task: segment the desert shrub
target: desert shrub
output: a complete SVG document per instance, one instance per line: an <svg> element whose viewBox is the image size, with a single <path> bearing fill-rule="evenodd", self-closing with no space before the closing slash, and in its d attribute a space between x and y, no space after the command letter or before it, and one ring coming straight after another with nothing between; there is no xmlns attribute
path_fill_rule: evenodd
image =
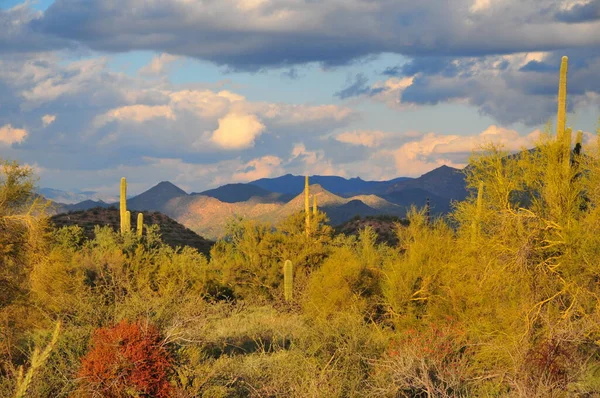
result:
<svg viewBox="0 0 600 398"><path fill-rule="evenodd" d="M375 370L371 382L372 393L377 396L427 397L425 396L448 397L470 396L474 394L470 389L472 377L471 364L471 351L468 347L465 332L454 320L448 319L443 323L428 325L422 325L420 329L409 329L404 331L391 340L390 344L382 358L374 361Z"/></svg>
<svg viewBox="0 0 600 398"><path fill-rule="evenodd" d="M381 296L380 282L382 265L386 252L383 246L375 247L376 235L370 227L360 231L358 242L357 240L346 241L347 245L335 248L319 269L311 274L303 302L303 307L305 312L314 316L327 318L336 313L347 311L362 314L367 318L373 316Z"/></svg>
<svg viewBox="0 0 600 398"><path fill-rule="evenodd" d="M170 397L173 389L169 381L169 375L172 370L171 356L162 343L162 339L157 329L151 325L144 325L140 322L132 323L124 320L112 327L98 329L93 333L90 351L82 360L78 375L81 379L80 393L94 396L113 397L136 396Z"/></svg>

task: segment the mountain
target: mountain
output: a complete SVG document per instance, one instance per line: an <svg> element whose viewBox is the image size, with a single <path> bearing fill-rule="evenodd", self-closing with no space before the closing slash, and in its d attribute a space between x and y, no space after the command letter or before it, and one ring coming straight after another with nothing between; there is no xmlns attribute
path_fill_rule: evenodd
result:
<svg viewBox="0 0 600 398"><path fill-rule="evenodd" d="M467 196L465 175L462 170L443 165L419 177L414 179L398 181L393 184L386 190L385 194L390 194L394 192L403 191L411 189L419 189L444 198L452 200L464 200Z"/></svg>
<svg viewBox="0 0 600 398"><path fill-rule="evenodd" d="M201 235L211 239L217 239L223 236L226 230L227 223L233 216L241 216L272 224L276 224L292 214L304 209L304 194L302 193L287 202L269 202L254 200L256 196L245 202L228 203L209 196L197 195L180 196L172 199L163 207L163 212ZM366 195L362 197L346 198L333 194L317 184L313 184L309 188L311 195L316 195L318 208L327 214L332 224L344 222L357 214L364 216L378 214L390 214L399 215L405 212L404 208L372 195Z"/></svg>
<svg viewBox="0 0 600 398"><path fill-rule="evenodd" d="M368 193L383 192L388 187L398 182L412 179L407 177L401 177L387 181L365 181L358 177L349 179L337 176L323 176L315 175L309 177L309 183L321 185L325 189L334 194L346 197L361 193ZM304 188L305 176L295 176L291 174L287 174L276 178L264 178L253 181L249 183L269 191L279 193L296 195L301 193Z"/></svg>
<svg viewBox="0 0 600 398"><path fill-rule="evenodd" d="M153 212L143 211L145 225L151 225L158 224L160 228L160 232L163 242L173 247L182 246L188 246L196 248L200 252L208 256L211 247L215 243L204 238L167 216L158 212ZM57 227L73 225L78 225L83 228L85 235L89 238L93 238L93 233L95 225L109 225L113 230L117 231L120 227L120 214L117 208L112 207L110 208L96 208L85 210L74 211L51 216L50 221ZM132 224L135 225L135 219L137 219L137 211L136 214L132 214Z"/></svg>
<svg viewBox="0 0 600 398"><path fill-rule="evenodd" d="M382 213L377 210L369 206L363 202L357 199L353 199L339 206L331 207L324 207L323 210L327 215L330 221L329 224L336 226L345 222L358 215L362 217L369 216L373 216Z"/></svg>
<svg viewBox="0 0 600 398"><path fill-rule="evenodd" d="M160 211L167 202L175 197L184 196L189 196L186 192L170 182L164 181L146 191L127 200L127 210L149 210ZM113 204L118 207L120 203Z"/></svg>
<svg viewBox="0 0 600 398"><path fill-rule="evenodd" d="M260 179L246 184L230 184L190 195L170 182L164 181L138 195L128 199L127 207L131 210L160 211L199 234L213 240L220 238L224 235L228 223L235 215L275 224L304 207L304 189L305 177L288 174L280 177ZM334 176L314 176L309 178L311 196L316 195L319 209L327 214L332 225L343 223L357 215L365 216L385 215L404 217L412 204L420 208L425 206L426 198L430 199L432 215L445 214L450 211L452 200L462 200L467 196L464 173L458 169L442 166L417 178L398 178L387 181L365 181L359 178L346 179ZM74 205L57 205L62 211L109 206L102 202L87 201ZM110 204L118 209L119 202Z"/></svg>
<svg viewBox="0 0 600 398"><path fill-rule="evenodd" d="M290 195L283 194L269 191L265 189L250 183L236 183L234 184L227 184L217 188L197 193L193 193L190 195L202 195L212 197L227 203L234 203L247 201L252 199L264 202L275 202L281 200L290 199Z"/></svg>
<svg viewBox="0 0 600 398"><path fill-rule="evenodd" d="M94 191L78 191L70 192L49 188L41 188L36 192L51 201L63 204L76 204L85 201L112 201L117 199L117 198L110 196L100 194Z"/></svg>
<svg viewBox="0 0 600 398"><path fill-rule="evenodd" d="M346 235L353 235L357 236L361 230L368 226L372 228L377 234L376 243L386 243L392 246L396 246L398 243L398 239L396 231L398 225L408 225L407 220L404 220L397 217L376 215L364 217L357 216L334 228L336 233L342 233Z"/></svg>
<svg viewBox="0 0 600 398"><path fill-rule="evenodd" d="M432 215L445 214L451 210L451 199L439 196L419 188L409 188L398 191L395 191L388 194L382 195L382 198L392 203L403 207L407 210L413 205L419 208L424 208L428 197Z"/></svg>
<svg viewBox="0 0 600 398"><path fill-rule="evenodd" d="M68 204L63 206L63 211L72 211L85 210L97 207L103 208L107 208L111 206L111 205L102 201L87 200L74 204Z"/></svg>

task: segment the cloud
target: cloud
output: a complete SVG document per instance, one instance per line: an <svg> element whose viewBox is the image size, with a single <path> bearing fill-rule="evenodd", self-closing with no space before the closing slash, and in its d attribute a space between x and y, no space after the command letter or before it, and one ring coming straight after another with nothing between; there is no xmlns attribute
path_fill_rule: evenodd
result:
<svg viewBox="0 0 600 398"><path fill-rule="evenodd" d="M56 120L56 115L53 115L47 114L42 117L43 126L46 127L47 127L51 124Z"/></svg>
<svg viewBox="0 0 600 398"><path fill-rule="evenodd" d="M153 57L149 64L139 69L139 73L142 75L148 75L150 76L155 75L159 75L167 72L169 66L174 62L180 58L167 53L163 53Z"/></svg>
<svg viewBox="0 0 600 398"><path fill-rule="evenodd" d="M251 160L241 167L239 167L231 177L231 180L226 183L235 182L247 182L263 178L279 176L283 174L284 170L281 166L282 162L280 158L276 156L268 155L260 158Z"/></svg>
<svg viewBox="0 0 600 398"><path fill-rule="evenodd" d="M371 96L372 100L380 101L395 109L405 109L411 106L432 106L443 103L459 103L471 105L482 114L493 117L499 123L505 125L520 123L531 126L542 124L554 117L556 110L556 97L558 89L558 72L562 55L569 55L568 97L568 109L571 113L575 108L599 104L597 94L600 94L600 85L598 79L594 78L600 65L600 50L570 50L558 52L538 52L497 56L460 58L432 57L413 59L402 65L392 66L384 70L383 76L395 76L372 84L371 89L382 89L376 94Z"/></svg>
<svg viewBox="0 0 600 398"><path fill-rule="evenodd" d="M540 135L540 131L535 130L528 134L523 136L516 131L492 125L479 134L470 136L448 135L433 133L427 133L417 140L408 142L395 149L381 149L380 155L394 158L398 175L413 176L418 176L442 165L446 165L458 168L462 168L467 165L470 154L488 143L501 144L506 151L516 151L533 146Z"/></svg>
<svg viewBox="0 0 600 398"><path fill-rule="evenodd" d="M344 132L334 136L337 141L353 145L361 146L370 147L370 148L379 146L381 144L381 140L385 137L385 133L378 131L355 131L351 132Z"/></svg>
<svg viewBox="0 0 600 398"><path fill-rule="evenodd" d="M14 128L9 124L0 128L0 144L6 146L10 146L15 143L21 143L27 137L28 133L27 131L23 129Z"/></svg>
<svg viewBox="0 0 600 398"><path fill-rule="evenodd" d="M238 150L247 148L253 146L256 138L265 130L265 127L255 115L230 113L219 120L219 127L213 133L211 140L223 149L232 150Z"/></svg>
<svg viewBox="0 0 600 398"><path fill-rule="evenodd" d="M128 121L140 123L157 118L164 118L174 120L175 116L172 110L169 106L163 105L152 106L139 104L140 105L132 105L116 108L109 111L104 114L99 116L95 119L94 124L96 127L100 127L112 121Z"/></svg>
<svg viewBox="0 0 600 398"><path fill-rule="evenodd" d="M357 73L354 80L350 85L334 94L341 99L345 99L350 97L362 95L374 95L382 91L384 88L374 87L370 87L367 85L368 81L367 77L362 73Z"/></svg>
<svg viewBox="0 0 600 398"><path fill-rule="evenodd" d="M573 4L569 7L561 10L556 13L555 16L558 21L569 23L582 23L600 20L600 0L592 0L588 1L579 1Z"/></svg>
<svg viewBox="0 0 600 398"><path fill-rule="evenodd" d="M227 0L211 2L172 0L145 2L138 0L123 0L118 4L101 0L57 0L43 13L35 11L28 5L1 12L8 30L0 35L5 51L38 51L42 48L86 47L93 50L119 52L146 50L202 59L237 70L259 70L265 68L278 68L317 62L330 66L345 65L359 59L382 53L393 53L416 57L429 55L458 57L494 55L534 51L552 51L564 48L583 48L597 46L600 42L596 0L564 9L562 0L542 0L538 2L525 2L518 0L459 0L441 3L437 0L366 1L362 0L331 1L297 0Z"/></svg>

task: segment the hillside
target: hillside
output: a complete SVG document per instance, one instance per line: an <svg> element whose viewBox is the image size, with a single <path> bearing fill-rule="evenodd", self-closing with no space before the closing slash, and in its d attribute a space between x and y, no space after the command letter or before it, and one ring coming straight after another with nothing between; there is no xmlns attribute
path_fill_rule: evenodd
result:
<svg viewBox="0 0 600 398"><path fill-rule="evenodd" d="M262 202L276 202L278 201L285 202L287 198L289 201L289 195L285 195L277 192L272 192L252 184L236 183L234 184L227 184L217 188L197 193L193 193L190 195L199 195L212 197L227 203L235 203L247 201L253 199Z"/></svg>
<svg viewBox="0 0 600 398"><path fill-rule="evenodd" d="M395 231L398 225L407 225L407 220L392 216L380 216L355 217L336 227L334 229L336 233L342 233L346 235L353 235L358 236L359 231L368 226L372 228L377 234L376 243L386 243L394 247L398 244L398 239Z"/></svg>
<svg viewBox="0 0 600 398"><path fill-rule="evenodd" d="M198 251L208 256L211 248L214 242L203 238L194 232L167 216L158 212L142 211L145 225L159 225L160 229L160 233L163 241L173 247L182 246L189 246L198 249ZM53 224L57 227L73 225L78 225L84 229L84 233L88 238L92 238L95 225L110 225L115 231L120 228L119 210L113 207L107 208L96 208L76 211L54 215L50 219ZM135 221L138 212L132 213L132 226L135 225Z"/></svg>
<svg viewBox="0 0 600 398"><path fill-rule="evenodd" d="M136 196L127 199L127 208L133 210L161 211L166 203L173 198L181 196L187 196L186 192L170 182L164 181L146 191ZM114 204L118 207L118 202Z"/></svg>
<svg viewBox="0 0 600 398"><path fill-rule="evenodd" d="M465 175L462 170L450 167L444 165L425 174L415 179L405 180L399 181L393 184L386 190L386 194L413 189L419 189L438 196L451 200L463 200L468 194L466 188Z"/></svg>
<svg viewBox="0 0 600 398"><path fill-rule="evenodd" d="M412 179L408 177L399 177L395 179L387 181L366 181L358 177L348 179L337 176L325 176L315 175L309 177L310 183L319 185L328 191L334 194L345 197L349 197L357 194L383 192L389 187L398 182ZM286 175L274 178L264 178L249 182L249 184L260 187L266 190L273 192L298 195L303 191L305 176L298 175L286 174Z"/></svg>

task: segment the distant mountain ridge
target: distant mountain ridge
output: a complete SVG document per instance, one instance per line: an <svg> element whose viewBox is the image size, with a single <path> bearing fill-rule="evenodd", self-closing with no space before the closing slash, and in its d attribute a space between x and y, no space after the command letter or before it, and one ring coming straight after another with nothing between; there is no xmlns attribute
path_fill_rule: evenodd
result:
<svg viewBox="0 0 600 398"><path fill-rule="evenodd" d="M304 209L304 189L305 177L288 174L275 178L265 178L246 183L227 184L217 188L189 194L170 182L164 181L146 191L127 200L128 209L138 211L158 211L172 218L200 235L214 240L223 236L227 222L234 216L241 216L275 224L293 213ZM365 181L359 178L347 179L335 176L309 176L310 194L316 196L319 209L327 214L332 225L342 224L356 216L367 216L388 215L403 218L411 205L423 208L428 197L433 215L442 215L450 212L452 200L463 200L467 195L464 172L447 166L442 166L417 178L400 177L387 181ZM57 212L62 212L97 207L119 206L118 202L110 203L87 201L76 204L66 205L57 204Z"/></svg>

